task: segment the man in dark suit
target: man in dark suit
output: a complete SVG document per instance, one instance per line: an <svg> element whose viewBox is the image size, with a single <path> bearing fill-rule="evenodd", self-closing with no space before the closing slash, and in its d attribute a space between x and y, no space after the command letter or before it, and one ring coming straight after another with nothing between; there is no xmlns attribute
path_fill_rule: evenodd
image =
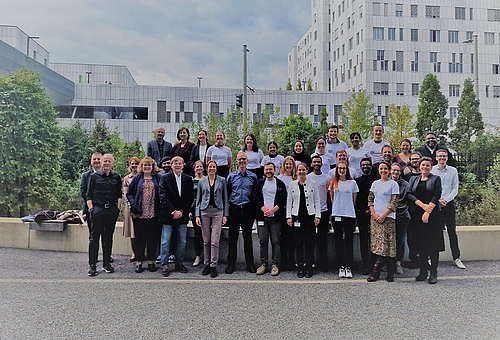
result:
<svg viewBox="0 0 500 340"><path fill-rule="evenodd" d="M165 133L165 129L162 127L158 127L155 132L156 139L147 143L147 150L146 155L154 159L160 169L161 167L161 159L166 156L171 156L172 150L172 144L169 142L164 140Z"/></svg>
<svg viewBox="0 0 500 340"><path fill-rule="evenodd" d="M437 144L437 137L434 133L430 132L425 136L426 144L415 149L415 151L418 151L422 156L426 156L432 158L433 165L437 165L436 154L437 150L443 149L447 151L449 156L446 164L450 166L456 167L456 161L451 154L449 150L445 147L441 145Z"/></svg>
<svg viewBox="0 0 500 340"><path fill-rule="evenodd" d="M89 182L90 176L95 172L99 171L101 166L100 162L102 155L96 152L92 154L91 159L91 163L92 169L85 172L82 175L80 186L80 195L84 201L83 210L82 208L83 213L86 217L89 231L89 236L91 231L91 220L88 211L88 207L86 202L87 200L87 190Z"/></svg>
<svg viewBox="0 0 500 340"><path fill-rule="evenodd" d="M183 273L187 273L187 268L182 264L185 254L187 226L190 210L194 197L193 185L192 178L182 172L184 165L184 161L182 157L176 156L171 161L172 167L172 171L162 176L160 183L160 202L162 206L160 214L159 221L162 225L161 242L160 252L161 256L162 276L169 276L171 271L168 265L170 242L173 230L177 230L177 250L175 256L175 271Z"/></svg>

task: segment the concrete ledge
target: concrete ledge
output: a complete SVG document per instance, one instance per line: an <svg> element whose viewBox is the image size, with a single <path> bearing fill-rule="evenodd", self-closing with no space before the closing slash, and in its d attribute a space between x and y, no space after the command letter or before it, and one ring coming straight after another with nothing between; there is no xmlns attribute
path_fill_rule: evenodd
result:
<svg viewBox="0 0 500 340"><path fill-rule="evenodd" d="M65 230L60 232L33 230L29 230L29 223L23 222L18 218L10 218L0 217L0 247L44 250L88 252L88 229L86 224L67 224ZM462 226L457 228L461 252L461 258L466 261L477 260L500 260L500 226ZM122 236L122 223L118 221L114 235L113 254L124 255L131 255L130 239ZM191 260L195 256L194 252L193 239L194 234L192 228L188 228L188 241L186 253L186 258ZM222 234L220 248L221 262L225 261L227 253L227 231ZM444 261L452 261L447 232L444 233L445 239L446 251L441 254L440 259ZM260 256L258 236L256 232L252 234L254 255L257 265ZM330 260L333 261L335 256L333 234L328 235L328 252ZM358 233L354 234L354 261L360 261ZM243 247L243 240L241 235L238 242L238 262L244 262Z"/></svg>

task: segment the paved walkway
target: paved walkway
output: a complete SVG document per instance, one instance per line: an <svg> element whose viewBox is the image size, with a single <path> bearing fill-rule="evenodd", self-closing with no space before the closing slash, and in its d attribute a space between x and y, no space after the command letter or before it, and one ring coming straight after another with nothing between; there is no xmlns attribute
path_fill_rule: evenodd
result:
<svg viewBox="0 0 500 340"><path fill-rule="evenodd" d="M214 280L201 275L202 268L191 268L188 274L175 273L165 279L158 273L134 273L132 265L125 256L115 256L116 273L108 274L101 272L94 278L87 277L87 254L0 248L0 325L0 339L135 339L142 338L161 339L227 339L286 338L307 339L500 339L500 262L467 262L467 270L460 270L448 262L440 263L438 285L432 285L414 280L418 270L405 270L404 275L397 275L394 283L380 282L366 283L366 277L355 273L354 279L338 279L333 272L316 274L312 279L297 279L295 272L284 272L277 277L259 276L240 270L231 275L221 274ZM225 266L219 265L219 273Z"/></svg>

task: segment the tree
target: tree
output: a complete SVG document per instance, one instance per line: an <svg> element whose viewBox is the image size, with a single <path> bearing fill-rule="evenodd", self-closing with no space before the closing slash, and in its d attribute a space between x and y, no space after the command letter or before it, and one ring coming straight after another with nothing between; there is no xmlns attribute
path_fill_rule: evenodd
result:
<svg viewBox="0 0 500 340"><path fill-rule="evenodd" d="M35 204L49 209L56 199L55 193L60 172L62 149L62 139L61 130L56 119L56 114L41 83L40 76L29 70L20 70L5 77L0 77L0 149L0 175L3 179L0 189L0 206L4 213L10 216L17 211L20 216L25 216L27 210Z"/></svg>
<svg viewBox="0 0 500 340"><path fill-rule="evenodd" d="M307 91L313 91L312 84L312 80L310 79L308 79L307 84Z"/></svg>
<svg viewBox="0 0 500 340"><path fill-rule="evenodd" d="M402 141L402 140L410 138L415 137L415 123L412 119L412 116L408 105L404 105L399 108L392 104L390 104L388 114L388 126L389 128L384 135L384 139L388 142L395 147L399 147Z"/></svg>
<svg viewBox="0 0 500 340"><path fill-rule="evenodd" d="M296 88L297 91L302 91L302 85L300 79L297 79L297 83Z"/></svg>
<svg viewBox="0 0 500 340"><path fill-rule="evenodd" d="M286 90L290 90L294 89L292 87L292 85L289 77L288 80L286 87Z"/></svg>
<svg viewBox="0 0 500 340"><path fill-rule="evenodd" d="M306 155L314 152L316 146L315 142L317 130L313 126L309 118L306 118L302 113L296 116L290 116L283 119L282 125L276 138L279 148L279 154L284 155L293 155L293 145L295 141L303 141Z"/></svg>
<svg viewBox="0 0 500 340"><path fill-rule="evenodd" d="M92 152L90 145L89 135L89 131L82 128L81 122L77 122L70 127L62 128L63 138L65 147L62 156L61 176L63 180L74 180L79 179L82 173L88 169Z"/></svg>
<svg viewBox="0 0 500 340"><path fill-rule="evenodd" d="M472 81L469 78L464 81L464 86L458 105L458 115L454 130L449 133L452 140L454 150L458 153L459 159L462 163L470 163L474 161L473 146L474 141L484 133L484 125L481 114L479 110L479 101L475 94Z"/></svg>
<svg viewBox="0 0 500 340"><path fill-rule="evenodd" d="M444 144L446 140L445 136L448 134L448 125L449 121L446 117L448 102L447 98L441 93L439 81L434 74L427 74L423 81L420 91L419 102L416 125L417 135L420 140L424 142L426 133L433 132L438 137L439 143Z"/></svg>
<svg viewBox="0 0 500 340"><path fill-rule="evenodd" d="M131 157L137 157L141 159L145 157L145 152L142 146L142 144L137 137L133 142L128 143L124 143L122 147L119 151L114 154L115 161L114 162L113 170L123 176L129 173L128 168L128 162Z"/></svg>
<svg viewBox="0 0 500 340"><path fill-rule="evenodd" d="M353 93L347 101L343 105L340 113L339 130L339 138L343 140L348 140L351 133L356 132L360 133L363 140L367 140L371 138L371 134L375 120L374 104L371 101L371 96L366 93L366 89L359 92Z"/></svg>

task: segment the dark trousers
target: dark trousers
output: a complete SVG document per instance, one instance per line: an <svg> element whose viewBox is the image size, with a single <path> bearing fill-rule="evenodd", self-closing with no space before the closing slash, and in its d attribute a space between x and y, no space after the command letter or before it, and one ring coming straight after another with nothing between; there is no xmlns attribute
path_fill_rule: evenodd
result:
<svg viewBox="0 0 500 340"><path fill-rule="evenodd" d="M321 217L320 222L317 227L318 227L317 240L317 245L319 252L319 263L322 267L326 267L328 263L327 248L327 236L329 228L329 211L325 211L321 213Z"/></svg>
<svg viewBox="0 0 500 340"><path fill-rule="evenodd" d="M294 232L293 227L290 227L287 223L283 223L281 230L280 244L281 256L281 266L285 269L290 269L294 267L295 261L295 243Z"/></svg>
<svg viewBox="0 0 500 340"><path fill-rule="evenodd" d="M192 221L194 232L194 244L195 252L196 256L201 256L201 255L203 248L203 239L202 234L201 227L198 226L195 221L195 210L194 208L191 210L192 214Z"/></svg>
<svg viewBox="0 0 500 340"><path fill-rule="evenodd" d="M357 211L357 224L359 231L360 250L362 259L363 267L366 268L370 268L370 238L370 216L362 212Z"/></svg>
<svg viewBox="0 0 500 340"><path fill-rule="evenodd" d="M351 267L353 262L353 236L355 225L355 219L347 217L340 217L341 221L335 221L336 217L332 216L332 221L334 232L336 250L337 262L339 266L346 266Z"/></svg>
<svg viewBox="0 0 500 340"><path fill-rule="evenodd" d="M411 218L410 220L407 229L407 243L409 250L409 252L408 256L410 261L413 262L417 262L418 264L418 253L417 236L417 232L416 228L415 223Z"/></svg>
<svg viewBox="0 0 500 340"><path fill-rule="evenodd" d="M157 221L157 218L145 219L133 218L133 222L135 234L135 256L137 261L151 261L155 260L159 236L159 230L160 226ZM146 246L147 248L147 255L145 256Z"/></svg>
<svg viewBox="0 0 500 340"><path fill-rule="evenodd" d="M244 243L244 251L246 263L247 266L253 266L254 264L252 241L252 228L254 217L254 209L247 205L243 207L232 205L231 203L229 215L229 238L227 264L230 266L234 267L237 259L237 245L240 226L242 230Z"/></svg>
<svg viewBox="0 0 500 340"><path fill-rule="evenodd" d="M222 165L224 166L218 166L217 171L217 175L218 175L222 177L227 178L227 177L229 174L230 173L229 168L227 165Z"/></svg>
<svg viewBox="0 0 500 340"><path fill-rule="evenodd" d="M315 234L314 215L306 215L304 216L294 216L293 219L294 226L296 221L300 222L300 227L294 227L295 243L296 254L297 260L299 267L305 263L307 269L312 269L312 265L314 261Z"/></svg>
<svg viewBox="0 0 500 340"><path fill-rule="evenodd" d="M397 261L402 261L404 257L405 247L405 240L406 238L408 225L410 221L410 217L406 217L402 218L398 217L396 219L396 250L397 254L396 257Z"/></svg>
<svg viewBox="0 0 500 340"><path fill-rule="evenodd" d="M103 251L103 266L105 267L109 265L109 260L111 256L113 239L113 234L115 229L115 225L119 214L119 209L115 206L108 208L94 206L90 214L92 222L91 225L92 230L91 230L89 242L89 264L94 265L98 262L99 240L101 240Z"/></svg>
<svg viewBox="0 0 500 340"><path fill-rule="evenodd" d="M278 266L280 261L281 256L280 251L280 232L281 228L282 220L274 217L264 217L263 221L258 221L258 234L260 242L260 256L262 265L268 266L268 248L269 238L271 239L272 251L272 264Z"/></svg>
<svg viewBox="0 0 500 340"><path fill-rule="evenodd" d="M457 233L456 232L456 213L454 201L450 201L452 202L448 202L446 206L441 208L440 216L442 225L446 225L447 233L448 233L449 239L453 260L460 258L460 252Z"/></svg>

